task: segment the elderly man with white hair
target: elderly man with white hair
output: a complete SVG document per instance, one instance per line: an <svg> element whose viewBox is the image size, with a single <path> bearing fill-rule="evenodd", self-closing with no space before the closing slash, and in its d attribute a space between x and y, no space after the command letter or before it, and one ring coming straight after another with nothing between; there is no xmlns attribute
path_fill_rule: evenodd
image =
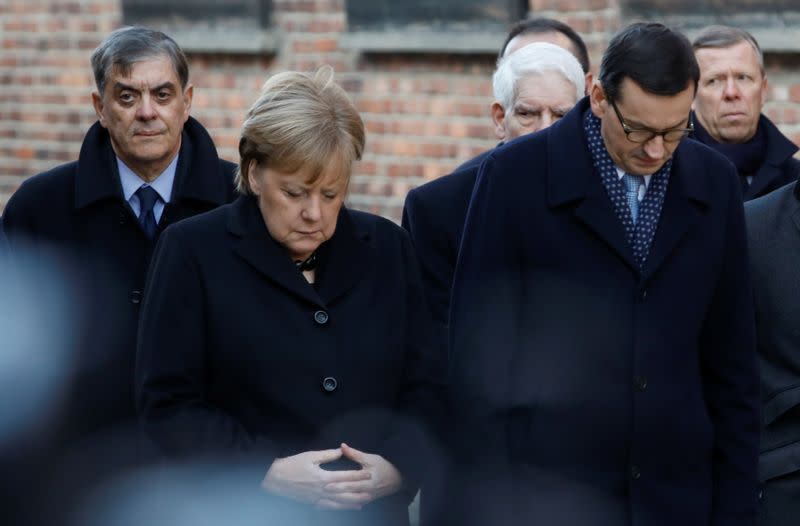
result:
<svg viewBox="0 0 800 526"><path fill-rule="evenodd" d="M500 59L493 78L494 98L491 108L494 133L501 143L546 128L566 113L584 95L585 77L579 62L570 52L559 46L545 42L533 42ZM468 204L481 161L490 150L462 165L454 172L410 191L405 202L402 223L413 239L421 265L426 288L426 294L439 334L441 344L445 345L450 292L459 244Z"/></svg>
<svg viewBox="0 0 800 526"><path fill-rule="evenodd" d="M490 105L496 138L505 141L546 128L565 115L584 94L584 75L577 60L568 52L556 45L543 42L529 44L501 60L493 77L493 88L495 101Z"/></svg>

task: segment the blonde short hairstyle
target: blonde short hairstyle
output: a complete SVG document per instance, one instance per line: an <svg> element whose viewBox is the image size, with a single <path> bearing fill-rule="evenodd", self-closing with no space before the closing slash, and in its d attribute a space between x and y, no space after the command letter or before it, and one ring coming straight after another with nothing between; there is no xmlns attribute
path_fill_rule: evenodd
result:
<svg viewBox="0 0 800 526"><path fill-rule="evenodd" d="M333 81L333 69L325 65L314 73L282 72L270 77L263 86L259 97L249 110L242 127L239 145L240 162L235 179L237 190L244 194L252 194L248 178L248 171L254 162L288 173L307 172L312 183L334 162L342 172L342 176L349 178L352 162L361 158L365 143L364 124L355 107L342 88Z"/></svg>

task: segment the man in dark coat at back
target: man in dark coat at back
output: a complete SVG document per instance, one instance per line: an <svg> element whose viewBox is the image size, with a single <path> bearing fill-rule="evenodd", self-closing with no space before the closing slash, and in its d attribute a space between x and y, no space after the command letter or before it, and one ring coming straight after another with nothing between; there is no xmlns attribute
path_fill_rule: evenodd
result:
<svg viewBox="0 0 800 526"><path fill-rule="evenodd" d="M72 353L69 388L47 441L50 456L39 454L39 460L56 479L41 504L63 491L80 492L102 479L137 463L137 458L145 455L138 434L133 396L133 376L139 308L151 252L161 231L174 222L212 209L233 199L234 164L220 159L208 131L189 115L193 94L186 57L177 44L164 33L137 27L126 27L113 32L94 50L91 60L97 91L91 95L98 120L87 132L78 159L26 180L8 202L4 216L4 229L12 254L30 252L56 262L71 296L75 338L64 336L63 347ZM47 487L41 472L29 475L37 478L36 486ZM64 505L71 499L61 494Z"/></svg>
<svg viewBox="0 0 800 526"><path fill-rule="evenodd" d="M800 162L793 157L799 148L761 113L768 91L762 50L754 37L743 29L724 26L709 26L701 31L692 44L702 73L694 105L694 138L729 158L738 169L744 201L764 195L797 179L800 174Z"/></svg>
<svg viewBox="0 0 800 526"><path fill-rule="evenodd" d="M510 31L499 53L498 66L493 79L495 100L491 105L491 114L496 137L502 143L545 128L557 120L577 102L591 78L587 47L580 36L571 28L560 21L544 18L536 18L519 22ZM402 225L411 235L421 264L428 302L443 339L446 331L451 286L457 253L468 204L481 162L492 150L489 150L463 163L452 173L411 190L406 199L402 217ZM560 46L574 56L583 73L583 79L574 80L574 67L561 57L537 57L530 52L531 60L519 62L512 67L507 59L516 52L530 44L544 42ZM566 70L572 70L568 81Z"/></svg>
<svg viewBox="0 0 800 526"><path fill-rule="evenodd" d="M757 346L761 381L762 425L759 477L760 526L783 526L797 523L800 512L800 332L798 328L800 324L800 182L793 182L765 196L745 203L745 208L755 299Z"/></svg>
<svg viewBox="0 0 800 526"><path fill-rule="evenodd" d="M726 158L685 137L690 133L690 109L700 72L687 37L660 24L637 23L623 29L611 39L590 95L553 126L495 149L482 164L469 207L453 283L448 389L449 443L456 468L450 480L443 524L562 524L572 526L752 526L756 516L756 462L758 450L758 384L754 347L754 322L741 194L734 168Z"/></svg>

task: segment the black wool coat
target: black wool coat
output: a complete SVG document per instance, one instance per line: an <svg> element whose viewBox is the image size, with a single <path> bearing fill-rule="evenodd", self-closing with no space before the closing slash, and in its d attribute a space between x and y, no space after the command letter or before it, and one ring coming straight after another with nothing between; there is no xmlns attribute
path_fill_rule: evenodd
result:
<svg viewBox="0 0 800 526"><path fill-rule="evenodd" d="M800 175L800 160L793 158L799 147L789 139L765 116L761 114L758 125L765 131L766 141L766 149L764 157L764 161L755 174L751 183L743 193L743 201L748 201L765 195L785 185L796 181ZM695 135L695 140L700 140Z"/></svg>
<svg viewBox="0 0 800 526"><path fill-rule="evenodd" d="M758 446L758 384L754 347L753 311L740 187L732 163L693 140L684 140L674 153L671 177L649 257L641 271L589 153L581 121L590 105L586 98L554 126L496 148L482 164L470 204L454 278L450 321L449 412L456 469L443 521L458 524L536 524L668 526L751 525L756 515L756 461Z"/></svg>
<svg viewBox="0 0 800 526"><path fill-rule="evenodd" d="M333 237L320 247L316 286L309 285L282 247L270 237L254 197L244 196L232 204L169 228L159 242L148 283L140 328L136 373L138 407L147 433L166 453L184 458L204 454L228 454L249 459L254 471L254 490L276 457L338 447L343 441L360 450L384 456L400 470L406 480L406 491L378 500L358 512L323 512L276 497L264 496L264 514L277 521L277 508L287 515L288 524L408 524L407 506L435 446L425 423L436 406L435 395L443 380L443 362L430 340L430 322L413 249L406 232L386 219L342 208Z"/></svg>
<svg viewBox="0 0 800 526"><path fill-rule="evenodd" d="M61 270L60 280L69 291L73 332L62 338L72 368L63 402L60 406L48 441L60 454L68 451L74 465L65 466L64 486L75 489L91 483L88 479L114 472L124 465L135 463L139 444L135 437L138 429L133 394L133 377L137 327L147 268L155 241L147 239L129 205L124 200L115 157L107 131L96 122L86 134L78 159L27 179L11 197L4 212L3 227L12 253L34 253ZM210 136L200 123L190 117L184 127L171 201L166 205L158 226L158 235L169 225L196 214L210 210L234 199L233 176L235 165L219 158ZM59 469L51 465L46 473L51 474Z"/></svg>

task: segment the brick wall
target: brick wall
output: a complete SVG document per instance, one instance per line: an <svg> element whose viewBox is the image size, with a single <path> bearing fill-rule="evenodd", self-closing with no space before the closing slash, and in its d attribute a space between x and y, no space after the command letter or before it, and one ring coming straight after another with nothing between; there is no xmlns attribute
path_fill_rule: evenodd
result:
<svg viewBox="0 0 800 526"><path fill-rule="evenodd" d="M330 63L361 111L368 130L366 153L353 174L349 204L398 220L405 195L410 188L449 172L457 165L494 144L488 110L491 99L490 77L494 67L494 56L488 53L364 53L342 45L342 36L347 30L345 0L273 0L273 23L279 44L274 53L190 53L192 82L196 85L193 115L209 128L223 157L236 161L238 130L246 110L269 73L284 69L312 69L321 63ZM90 52L106 34L122 23L120 0L0 0L0 209L23 178L77 157L83 134L95 119L89 96L93 86L88 63ZM564 20L581 33L589 45L594 70L610 35L623 24L619 0L529 0L530 13ZM766 113L800 144L800 64L796 55L768 55L767 64L771 87ZM496 40L499 47L504 36L501 32Z"/></svg>

